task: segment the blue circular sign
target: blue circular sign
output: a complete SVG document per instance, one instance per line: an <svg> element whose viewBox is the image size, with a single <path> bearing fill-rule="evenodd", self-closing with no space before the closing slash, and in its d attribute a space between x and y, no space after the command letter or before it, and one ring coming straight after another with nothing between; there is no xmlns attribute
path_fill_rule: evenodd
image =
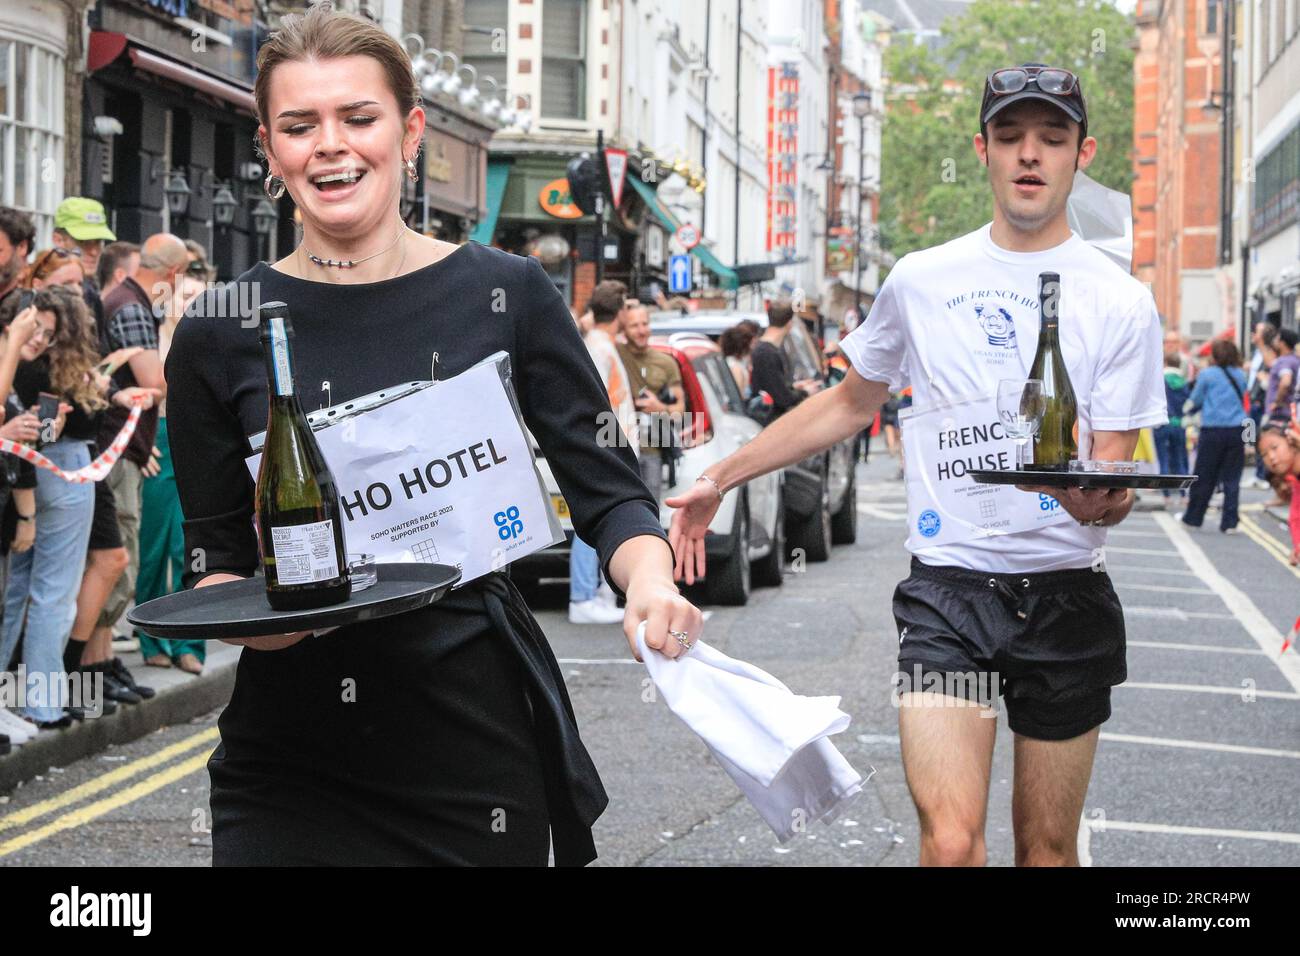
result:
<svg viewBox="0 0 1300 956"><path fill-rule="evenodd" d="M917 525L917 529L922 536L926 538L931 538L939 533L941 526L941 521L939 516L936 511L928 509L920 514Z"/></svg>

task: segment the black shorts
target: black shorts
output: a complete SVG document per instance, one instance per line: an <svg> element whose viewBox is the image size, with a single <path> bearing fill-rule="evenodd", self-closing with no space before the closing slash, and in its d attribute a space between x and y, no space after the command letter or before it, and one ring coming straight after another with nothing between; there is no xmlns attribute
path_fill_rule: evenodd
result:
<svg viewBox="0 0 1300 956"><path fill-rule="evenodd" d="M95 489L94 507L91 532L88 546L88 550L105 550L123 547L113 491L106 478L94 483Z"/></svg>
<svg viewBox="0 0 1300 956"><path fill-rule="evenodd" d="M1126 640L1122 608L1106 572L1081 569L1023 574L996 574L954 567L926 565L913 557L911 575L896 587L893 610L900 636L898 693L942 688L944 693L994 705L996 696L1004 696L1011 731L1036 739L1063 740L1081 735L1110 718L1110 687L1126 680Z"/></svg>

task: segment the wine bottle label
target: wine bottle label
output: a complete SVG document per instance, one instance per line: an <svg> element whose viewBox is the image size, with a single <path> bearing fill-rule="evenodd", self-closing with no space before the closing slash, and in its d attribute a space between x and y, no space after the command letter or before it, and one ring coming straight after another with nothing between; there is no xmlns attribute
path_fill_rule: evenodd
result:
<svg viewBox="0 0 1300 956"><path fill-rule="evenodd" d="M282 318L274 317L270 319L272 352L273 358L275 395L284 396L293 394L293 382L288 351L288 344L284 329L284 322Z"/></svg>
<svg viewBox="0 0 1300 956"><path fill-rule="evenodd" d="M339 577L339 562L334 539L332 519L319 522L271 528L277 583L284 585L313 583Z"/></svg>

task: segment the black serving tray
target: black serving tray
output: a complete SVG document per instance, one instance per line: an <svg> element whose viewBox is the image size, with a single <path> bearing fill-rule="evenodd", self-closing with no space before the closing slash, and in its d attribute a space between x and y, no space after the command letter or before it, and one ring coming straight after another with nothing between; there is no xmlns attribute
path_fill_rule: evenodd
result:
<svg viewBox="0 0 1300 956"><path fill-rule="evenodd" d="M461 570L447 565L414 562L376 564L377 583L353 594L346 602L315 609L296 611L275 611L267 601L264 577L256 577L173 593L141 604L130 611L126 620L146 633L161 638L206 639L242 638L345 625L387 617L433 604L461 579Z"/></svg>
<svg viewBox="0 0 1300 956"><path fill-rule="evenodd" d="M1105 472L1076 472L1042 471L1030 469L1009 469L1005 470L970 470L965 473L978 483L1006 485L1034 485L1061 488L1100 489L1141 489L1174 490L1187 488L1196 481L1197 475L1141 474L1121 474Z"/></svg>

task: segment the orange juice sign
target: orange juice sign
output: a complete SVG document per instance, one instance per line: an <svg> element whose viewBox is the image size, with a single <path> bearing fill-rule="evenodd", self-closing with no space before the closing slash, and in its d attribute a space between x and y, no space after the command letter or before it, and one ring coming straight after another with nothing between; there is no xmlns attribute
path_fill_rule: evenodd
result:
<svg viewBox="0 0 1300 956"><path fill-rule="evenodd" d="M541 188L538 197L539 204L543 210L552 216L563 219L574 219L581 218L583 214L579 208L573 202L567 178L559 178L548 183Z"/></svg>

